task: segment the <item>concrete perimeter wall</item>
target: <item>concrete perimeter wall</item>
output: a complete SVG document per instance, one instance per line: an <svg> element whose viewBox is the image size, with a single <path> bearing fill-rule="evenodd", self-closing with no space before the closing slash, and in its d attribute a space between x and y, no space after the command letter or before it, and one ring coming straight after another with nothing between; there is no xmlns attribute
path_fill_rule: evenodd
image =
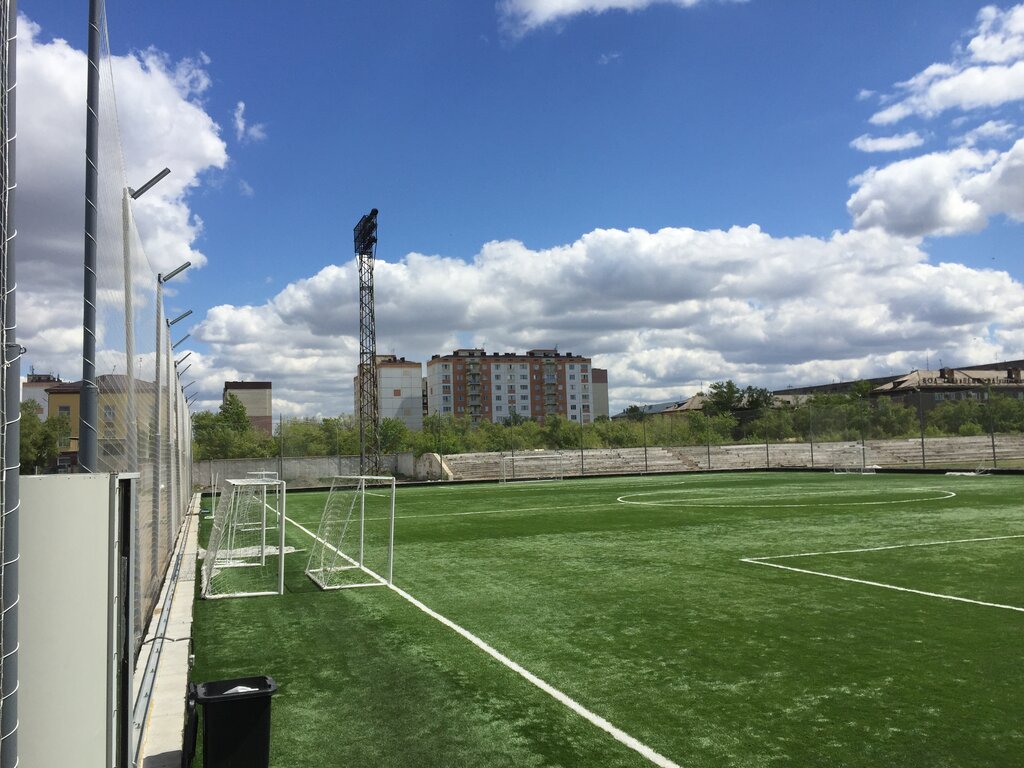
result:
<svg viewBox="0 0 1024 768"><path fill-rule="evenodd" d="M333 476L359 474L359 456L330 456L326 457L294 457L254 459L229 459L193 462L193 483L200 488L211 488L214 479L219 483L226 479L236 479L245 478L249 472L274 472L291 487L310 487L329 486ZM383 473L410 480L436 480L441 478L440 462L436 454L426 454L417 459L411 452L382 457ZM445 479L453 479L449 471Z"/></svg>
<svg viewBox="0 0 1024 768"><path fill-rule="evenodd" d="M982 468L1024 468L1024 435L997 435L994 440L990 436L933 438L896 439L859 442L757 444L635 448L518 452L517 456L561 454L562 472L568 476L769 468L830 468L834 466L854 467L861 464L883 468L971 469ZM211 486L211 479L244 478L249 471L274 471L292 487L328 486L333 475L359 475L359 456L219 460L196 462L193 467L194 482L203 488ZM425 454L417 459L411 452L383 457L384 472L406 480L495 480L501 478L501 459L508 454L496 452L447 455Z"/></svg>

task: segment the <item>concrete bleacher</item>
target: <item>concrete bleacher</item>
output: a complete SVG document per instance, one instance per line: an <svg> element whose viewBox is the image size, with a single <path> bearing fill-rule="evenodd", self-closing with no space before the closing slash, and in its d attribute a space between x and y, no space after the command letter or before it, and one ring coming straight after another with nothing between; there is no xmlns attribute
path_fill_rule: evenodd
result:
<svg viewBox="0 0 1024 768"><path fill-rule="evenodd" d="M793 442L728 445L586 449L561 451L563 476L661 473L706 470L781 468L810 468L855 467L861 464L886 468L922 468L921 438L883 440L845 441L806 443ZM995 440L995 458L993 462L993 441L988 435L976 437L925 438L925 468L1024 467L1024 435L997 436ZM443 461L453 481L484 481L501 479L501 458L511 454L495 452L446 455ZM556 451L542 451L545 456ZM530 452L516 453L526 457Z"/></svg>

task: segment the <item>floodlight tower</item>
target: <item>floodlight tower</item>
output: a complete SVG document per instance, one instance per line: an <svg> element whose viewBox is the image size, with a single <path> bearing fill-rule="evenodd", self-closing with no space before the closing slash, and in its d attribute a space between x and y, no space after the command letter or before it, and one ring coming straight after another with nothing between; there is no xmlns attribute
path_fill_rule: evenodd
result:
<svg viewBox="0 0 1024 768"><path fill-rule="evenodd" d="M361 217L354 229L354 250L359 267L360 355L357 382L359 397L360 474L365 475L380 475L380 433L374 302L373 269L377 240L377 219L378 211L375 207L367 214Z"/></svg>

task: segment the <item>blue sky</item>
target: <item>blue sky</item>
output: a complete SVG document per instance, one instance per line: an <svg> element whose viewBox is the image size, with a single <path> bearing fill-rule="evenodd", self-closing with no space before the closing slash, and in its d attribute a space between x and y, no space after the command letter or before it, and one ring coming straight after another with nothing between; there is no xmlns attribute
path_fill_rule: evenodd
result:
<svg viewBox="0 0 1024 768"><path fill-rule="evenodd" d="M1024 135L1017 62L1024 62L1024 12L1005 2L985 12L979 2L648 2L644 0L538 0L347 3L111 2L107 21L114 55L139 58L151 48L163 53L166 69L202 74L204 85L179 95L216 125L203 128L224 154L198 149L188 187L172 191L194 225L181 231L185 246L207 258L174 297L196 310L192 331L204 406L214 407L224 378L269 378L275 382L275 405L287 415L352 411L351 383L358 344L351 228L370 207L380 208L379 259L395 268L378 268L378 350L421 360L467 343L498 351L557 345L609 368L613 407L681 397L718 378L774 387L923 367L935 358L955 365L1024 357L1021 242L1024 190L1015 143ZM88 3L21 0L19 11L37 25L39 52L58 37L83 50ZM175 117L140 113L119 89L122 126ZM29 329L39 367L59 365L60 355ZM156 144L152 158L128 157L128 166L158 170L171 150ZM20 93L21 111L32 117L34 95ZM900 149L877 152L879 138Z"/></svg>

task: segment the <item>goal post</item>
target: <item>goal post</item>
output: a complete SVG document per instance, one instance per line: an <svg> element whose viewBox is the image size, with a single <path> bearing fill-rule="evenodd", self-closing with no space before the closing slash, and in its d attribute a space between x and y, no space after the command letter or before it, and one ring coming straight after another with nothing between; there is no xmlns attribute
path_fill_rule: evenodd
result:
<svg viewBox="0 0 1024 768"><path fill-rule="evenodd" d="M378 476L334 476L307 564L306 575L323 590L390 585L393 577L396 481L394 477Z"/></svg>
<svg viewBox="0 0 1024 768"><path fill-rule="evenodd" d="M213 526L203 558L201 595L204 599L284 594L285 524L286 487L284 481L248 478L226 480L213 509ZM276 546L273 537L274 531L277 535Z"/></svg>
<svg viewBox="0 0 1024 768"><path fill-rule="evenodd" d="M561 480L564 476L563 455L559 452L546 452L542 453L526 453L502 456L500 482L505 483L515 481Z"/></svg>

